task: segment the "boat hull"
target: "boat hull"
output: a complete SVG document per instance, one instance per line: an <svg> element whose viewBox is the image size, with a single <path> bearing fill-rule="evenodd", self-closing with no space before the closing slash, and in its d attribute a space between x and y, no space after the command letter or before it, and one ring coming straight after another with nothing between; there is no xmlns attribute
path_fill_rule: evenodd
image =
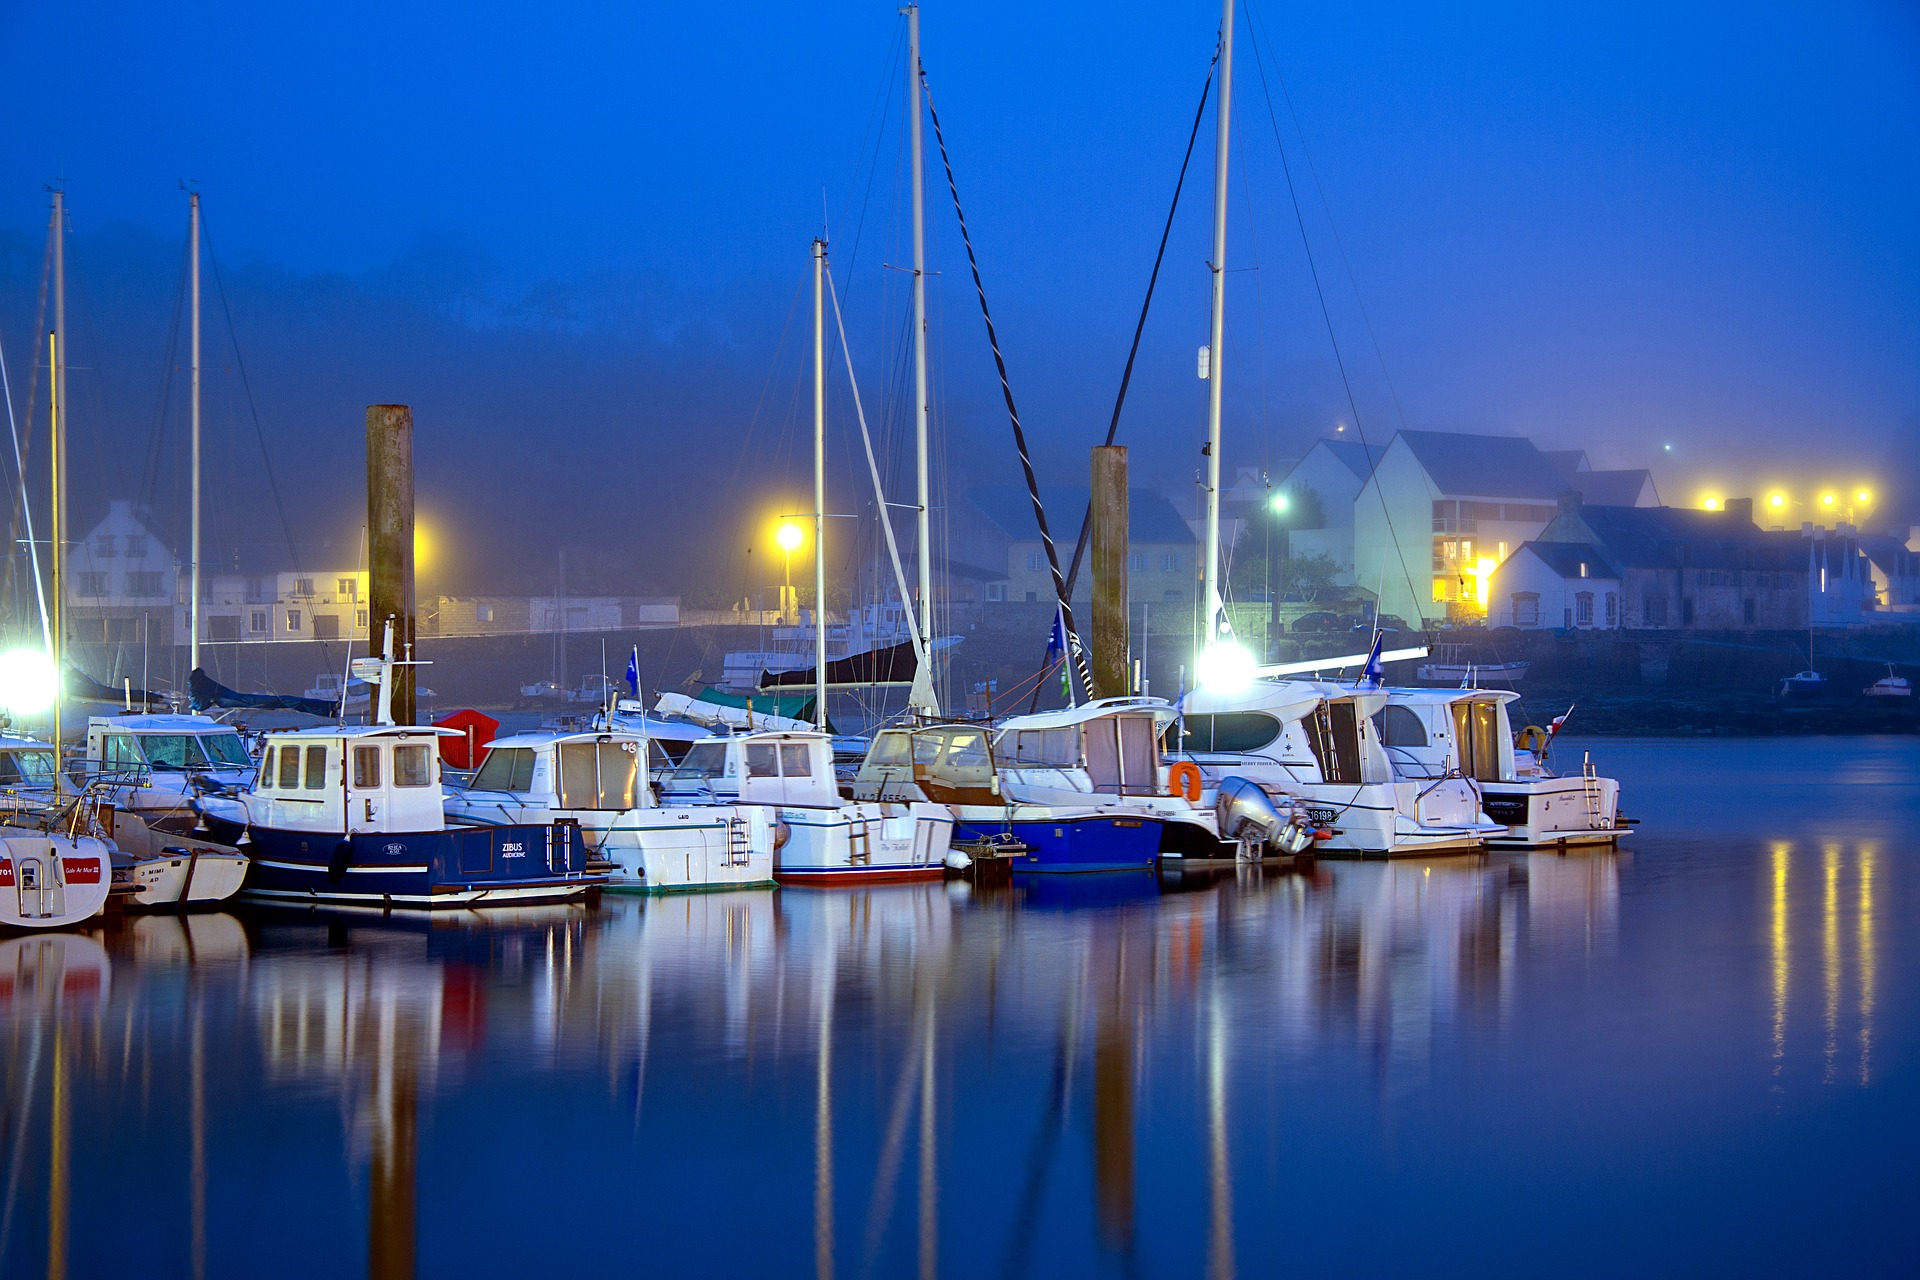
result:
<svg viewBox="0 0 1920 1280"><path fill-rule="evenodd" d="M1475 793L1464 782L1443 789L1407 783L1331 784L1290 784L1286 789L1304 815L1318 829L1331 833L1313 846L1315 855L1338 858L1385 858L1471 852L1484 848L1489 837L1506 831L1500 824L1480 821Z"/></svg>
<svg viewBox="0 0 1920 1280"><path fill-rule="evenodd" d="M1009 833L1029 849L1011 860L1015 874L1069 873L1150 869L1157 864L1162 838L1162 823L1158 818L1106 815L1006 820L997 809L992 817L970 817L963 812L954 828L954 841L965 842L997 838Z"/></svg>
<svg viewBox="0 0 1920 1280"><path fill-rule="evenodd" d="M954 829L954 818L946 807L923 802L907 804L865 802L845 805L837 809L781 808L777 818L787 833L775 856L774 876L778 883L825 885L942 879Z"/></svg>
<svg viewBox="0 0 1920 1280"><path fill-rule="evenodd" d="M88 836L75 839L10 829L0 836L0 927L23 930L62 928L88 920L102 912L111 888L110 850L104 842Z"/></svg>
<svg viewBox="0 0 1920 1280"><path fill-rule="evenodd" d="M232 897L242 889L249 865L249 857L236 852L188 851L141 858L128 858L125 866L115 865L116 879L125 871L127 883L134 886L127 905L142 908L174 908L217 903Z"/></svg>
<svg viewBox="0 0 1920 1280"><path fill-rule="evenodd" d="M632 811L619 817L606 832L597 851L616 868L607 881L609 891L652 893L679 892L772 885L775 881L772 825L762 808L745 806L676 806Z"/></svg>
<svg viewBox="0 0 1920 1280"><path fill-rule="evenodd" d="M1622 833L1618 818L1619 783L1614 779L1569 777L1482 783L1487 816L1505 825L1506 833L1488 838L1489 847L1506 848L1546 847L1579 844L1603 844L1616 842Z"/></svg>
<svg viewBox="0 0 1920 1280"><path fill-rule="evenodd" d="M560 824L461 828L421 833L356 833L350 836L255 827L249 830L250 863L243 893L251 898L429 908L554 901L580 897L604 882L585 870L586 847L577 826Z"/></svg>

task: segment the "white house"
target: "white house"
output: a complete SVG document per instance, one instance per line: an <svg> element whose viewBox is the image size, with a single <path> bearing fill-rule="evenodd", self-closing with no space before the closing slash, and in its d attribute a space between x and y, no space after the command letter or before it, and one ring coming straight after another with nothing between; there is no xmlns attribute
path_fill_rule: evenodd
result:
<svg viewBox="0 0 1920 1280"><path fill-rule="evenodd" d="M150 514L128 500L111 500L106 517L70 546L67 557L67 597L71 610L71 635L81 641L172 643L175 634L173 611L178 585L185 578L171 551L149 525Z"/></svg>
<svg viewBox="0 0 1920 1280"><path fill-rule="evenodd" d="M1318 512L1316 527L1306 527L1303 521L1313 517L1296 515L1288 520L1290 553L1296 557L1326 556L1341 568L1340 583L1345 586L1353 581L1355 503L1372 468L1371 451L1358 440L1328 438L1317 441L1275 487L1289 496L1290 513Z"/></svg>
<svg viewBox="0 0 1920 1280"><path fill-rule="evenodd" d="M1599 547L1577 543L1530 541L1521 545L1494 570L1489 585L1488 624L1495 627L1585 629L1617 629L1621 624L1622 574Z"/></svg>

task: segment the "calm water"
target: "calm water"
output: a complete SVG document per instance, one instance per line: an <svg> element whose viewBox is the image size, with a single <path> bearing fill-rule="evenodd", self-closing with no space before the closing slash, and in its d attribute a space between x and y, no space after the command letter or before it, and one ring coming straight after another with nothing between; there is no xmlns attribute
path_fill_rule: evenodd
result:
<svg viewBox="0 0 1920 1280"><path fill-rule="evenodd" d="M1644 825L1621 853L1487 856L1238 876L1178 887L1124 878L1057 880L988 896L957 886L726 894L417 920L295 914L136 918L101 934L0 941L0 1053L5 1053L0 1273L9 1276L662 1275L950 1276L1377 1274L1911 1274L1919 1264L1915 980L1920 961L1920 743L1900 739L1595 743Z"/></svg>

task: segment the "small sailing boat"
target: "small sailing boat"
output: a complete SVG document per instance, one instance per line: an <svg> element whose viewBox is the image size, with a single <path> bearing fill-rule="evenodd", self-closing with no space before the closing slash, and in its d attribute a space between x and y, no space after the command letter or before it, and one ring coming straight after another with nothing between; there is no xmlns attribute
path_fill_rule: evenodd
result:
<svg viewBox="0 0 1920 1280"><path fill-rule="evenodd" d="M1911 682L1905 677L1898 675L1893 664L1887 663L1888 674L1865 688L1862 693L1867 697L1888 698L1911 698L1913 691Z"/></svg>

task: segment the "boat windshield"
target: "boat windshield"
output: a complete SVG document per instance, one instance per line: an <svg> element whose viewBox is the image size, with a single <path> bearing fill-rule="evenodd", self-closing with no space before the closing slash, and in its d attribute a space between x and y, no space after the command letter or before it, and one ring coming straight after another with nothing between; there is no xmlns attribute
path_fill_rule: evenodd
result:
<svg viewBox="0 0 1920 1280"><path fill-rule="evenodd" d="M720 776L724 773L726 744L721 741L706 741L697 743L691 747L670 776L675 780L696 781Z"/></svg>
<svg viewBox="0 0 1920 1280"><path fill-rule="evenodd" d="M0 786L31 786L52 785L55 773L54 754L51 749L23 749L0 752Z"/></svg>
<svg viewBox="0 0 1920 1280"><path fill-rule="evenodd" d="M249 767L251 763L248 759L238 734L230 731L210 734L140 734L139 743L149 765L154 768L181 770L214 767Z"/></svg>

